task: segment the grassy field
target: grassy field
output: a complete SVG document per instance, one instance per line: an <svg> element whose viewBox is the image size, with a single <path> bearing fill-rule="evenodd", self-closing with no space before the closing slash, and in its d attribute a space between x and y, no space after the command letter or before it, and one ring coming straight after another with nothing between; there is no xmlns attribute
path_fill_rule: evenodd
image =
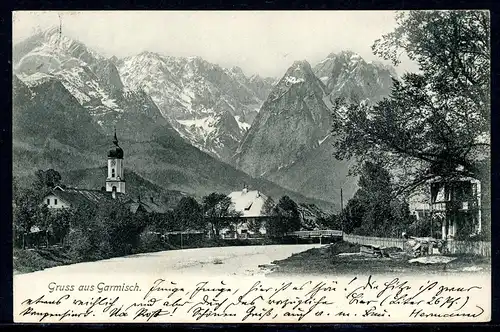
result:
<svg viewBox="0 0 500 332"><path fill-rule="evenodd" d="M487 258L476 256L455 256L456 259L448 263L432 264L409 263L410 258L398 248L389 248L386 250L390 255L390 257L377 258L359 254L360 248L359 244L354 244L342 241L320 248L315 248L293 255L286 259L272 262L277 265L272 274L277 276L282 275L305 275L344 274L365 274L369 273L373 274L406 273L431 273L441 274L445 272L464 272L468 271L472 272L477 271L487 272L491 270L491 261Z"/></svg>

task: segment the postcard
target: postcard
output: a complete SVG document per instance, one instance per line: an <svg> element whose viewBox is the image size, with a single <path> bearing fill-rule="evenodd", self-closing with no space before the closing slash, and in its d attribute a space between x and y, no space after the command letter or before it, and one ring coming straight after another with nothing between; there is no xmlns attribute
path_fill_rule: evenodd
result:
<svg viewBox="0 0 500 332"><path fill-rule="evenodd" d="M491 319L490 48L490 14L483 10L418 11L18 11L13 13L13 211L14 321L22 323L357 323L487 322Z"/></svg>

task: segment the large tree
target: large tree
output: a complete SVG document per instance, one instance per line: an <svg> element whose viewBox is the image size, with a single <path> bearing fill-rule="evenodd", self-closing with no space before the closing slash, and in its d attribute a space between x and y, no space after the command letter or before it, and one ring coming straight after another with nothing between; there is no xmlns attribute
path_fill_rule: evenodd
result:
<svg viewBox="0 0 500 332"><path fill-rule="evenodd" d="M273 208L271 215L274 217L269 220L267 227L267 232L272 236L283 236L285 233L300 230L301 224L300 214L298 210L298 206L291 198L287 196L283 196Z"/></svg>
<svg viewBox="0 0 500 332"><path fill-rule="evenodd" d="M24 240L26 234L29 234L32 226L36 226L40 227L46 232L49 228L50 224L48 216L48 210L46 206L42 205L42 199L50 190L45 183L45 172L41 171L38 171L35 180L29 187L25 188L19 184L19 179L14 177L12 186L13 194L13 226L14 244L20 247L24 247L26 244Z"/></svg>
<svg viewBox="0 0 500 332"><path fill-rule="evenodd" d="M201 223L203 222L202 208L198 202L192 197L187 196L182 198L179 202L174 210L175 219L178 224L179 228L183 230L188 229L201 229L205 226Z"/></svg>
<svg viewBox="0 0 500 332"><path fill-rule="evenodd" d="M397 198L392 195L393 187L390 174L381 164L369 162L364 162L358 184L359 188L354 197L349 200L343 214L344 222L343 228L346 233L353 232L357 234L371 236L397 236L403 231L405 231L410 221L410 214L408 208L407 203Z"/></svg>
<svg viewBox="0 0 500 332"><path fill-rule="evenodd" d="M61 180L62 178L59 172L53 169L49 169L45 171L41 170L37 170L35 173L36 179L33 185L35 189L39 190L43 190L47 188L51 189L56 186L61 184Z"/></svg>
<svg viewBox="0 0 500 332"><path fill-rule="evenodd" d="M336 157L342 159L356 157L359 161L372 160L382 161L388 167L399 170L395 177L399 185L398 192L413 190L428 180L438 177L450 178L469 176L487 180L489 161L490 84L489 15L484 11L411 11L398 14L396 29L375 42L373 46L374 53L397 64L401 54L406 53L409 58L418 63L421 72L405 74L400 81L395 79L391 95L375 105L364 102L357 105L345 105L341 100L337 100L333 132L339 137L335 144L337 152Z"/></svg>
<svg viewBox="0 0 500 332"><path fill-rule="evenodd" d="M231 218L239 216L238 215L233 208L233 204L231 200L227 195L220 193L216 193L214 192L203 198L203 210L205 215L212 226L212 230L215 236L219 236L220 230L224 227L228 227L231 223Z"/></svg>

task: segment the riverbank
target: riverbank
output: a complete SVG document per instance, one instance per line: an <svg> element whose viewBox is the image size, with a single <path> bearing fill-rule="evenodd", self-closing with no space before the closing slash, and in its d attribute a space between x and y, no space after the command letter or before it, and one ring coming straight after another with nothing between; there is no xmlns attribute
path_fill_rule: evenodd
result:
<svg viewBox="0 0 500 332"><path fill-rule="evenodd" d="M342 241L319 248L315 248L295 254L285 259L271 262L275 265L270 275L275 276L307 275L378 274L407 273L411 274L432 273L438 274L458 272L491 272L491 261L485 257L469 255L450 255L451 262L427 264L416 262L410 263L411 258L398 248L386 248L389 257L373 257L360 252L360 245Z"/></svg>
<svg viewBox="0 0 500 332"><path fill-rule="evenodd" d="M13 270L14 274L20 274L38 271L54 267L79 263L92 262L107 259L120 257L119 256L109 257L101 257L97 259L89 260L77 260L73 259L66 249L59 246L45 248L35 248L27 249L13 248ZM225 240L204 239L197 241L187 241L182 245L179 243L171 243L163 242L160 246L150 247L144 247L132 253L130 255L153 253L165 251L170 251L190 249L205 248L249 246L262 245L270 245L279 244L278 241L270 239L233 239Z"/></svg>
<svg viewBox="0 0 500 332"><path fill-rule="evenodd" d="M281 260L294 254L319 246L318 244L293 245L266 245L226 247L199 248L184 250L172 250L157 252L138 254L95 261L54 267L31 273L16 274L15 279L21 282L28 282L33 278L50 278L54 276L64 276L70 280L74 277L80 278L84 275L114 275L118 278L124 275L153 276L165 276L180 280L184 277L212 277L223 278L227 276L264 277L267 271L259 267L275 260Z"/></svg>
<svg viewBox="0 0 500 332"><path fill-rule="evenodd" d="M63 249L59 247L52 247L48 248L26 249L13 248L13 274L28 273L58 266L75 263Z"/></svg>

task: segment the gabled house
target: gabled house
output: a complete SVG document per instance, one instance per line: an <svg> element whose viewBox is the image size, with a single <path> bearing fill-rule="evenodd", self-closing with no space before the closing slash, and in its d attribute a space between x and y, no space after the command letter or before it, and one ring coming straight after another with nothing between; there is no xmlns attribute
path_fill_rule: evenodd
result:
<svg viewBox="0 0 500 332"><path fill-rule="evenodd" d="M226 239L237 238L259 237L266 234L266 223L271 217L265 213L264 208L265 202L269 198L258 190L249 190L246 184L243 189L244 190L231 192L228 196L231 200L235 212L239 213L239 217L235 217L230 227L221 230L221 236Z"/></svg>
<svg viewBox="0 0 500 332"><path fill-rule="evenodd" d="M45 204L50 209L76 208L79 206L84 204L97 205L116 199L124 203L129 203L130 199L123 193L118 193L115 191L109 192L101 190L97 190L74 188L56 186L52 191L43 198L41 204Z"/></svg>
<svg viewBox="0 0 500 332"><path fill-rule="evenodd" d="M472 236L480 233L482 228L481 202L481 182L475 178L466 177L451 181L435 180L430 183L431 195L431 209L433 216L440 217L442 238L454 239L457 236Z"/></svg>

